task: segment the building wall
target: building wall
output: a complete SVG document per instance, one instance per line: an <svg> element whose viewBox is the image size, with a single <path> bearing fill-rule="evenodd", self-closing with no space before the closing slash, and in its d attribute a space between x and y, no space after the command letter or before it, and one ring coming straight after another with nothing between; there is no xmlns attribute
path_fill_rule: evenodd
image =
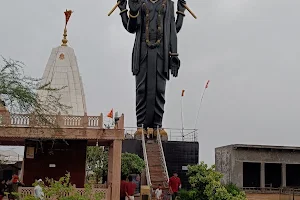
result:
<svg viewBox="0 0 300 200"><path fill-rule="evenodd" d="M163 145L166 162L168 170L169 176L170 178L173 174L173 172L177 172L179 177L181 178L182 186L182 187L187 189L190 188L190 183L189 185L187 174L186 176L187 170L183 169L183 167L185 167L189 165L193 165L198 164L199 154L199 146L198 142L189 142L171 141L167 141L169 142L164 142L162 143Z"/></svg>
<svg viewBox="0 0 300 200"><path fill-rule="evenodd" d="M216 148L215 151L215 159L216 171L220 172L223 174L222 183L224 184L228 184L231 182L232 176L232 155L232 149L229 145L229 147L224 147Z"/></svg>
<svg viewBox="0 0 300 200"><path fill-rule="evenodd" d="M86 154L87 145L87 141L83 140L74 141L67 141L68 145L63 141L56 140L52 148L52 141L42 142L42 149L40 143L30 141L26 141L25 150L25 156L27 147L35 147L35 152L33 160L25 157L24 161L24 172L23 181L26 186L31 186L35 179L40 178L45 179L46 177L51 178L58 179L63 176L68 172L70 172L71 178L71 182L78 187L84 187L85 180ZM55 164L55 167L49 167L50 164ZM53 152L51 155L51 148Z"/></svg>
<svg viewBox="0 0 300 200"><path fill-rule="evenodd" d="M167 141L169 142L164 142L162 143L163 145L166 162L169 174L170 177L174 171L176 171L181 179L183 188L189 188L190 186L188 182L187 171L182 169L183 166L192 165L198 164L199 153L199 146L198 142L189 142L171 141ZM123 143L122 148L122 152L134 153L140 156L141 157L143 157L142 144L140 140L124 140Z"/></svg>

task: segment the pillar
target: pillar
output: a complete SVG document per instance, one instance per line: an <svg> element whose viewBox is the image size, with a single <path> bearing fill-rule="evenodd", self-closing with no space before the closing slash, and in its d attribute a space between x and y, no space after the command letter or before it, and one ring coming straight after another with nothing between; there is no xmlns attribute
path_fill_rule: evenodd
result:
<svg viewBox="0 0 300 200"><path fill-rule="evenodd" d="M261 188L265 188L265 163L263 162L261 163L260 178L260 186Z"/></svg>
<svg viewBox="0 0 300 200"><path fill-rule="evenodd" d="M120 199L120 191L121 171L121 162L122 144L122 140L114 140L111 145L109 149L108 169L108 189L111 190L107 193L110 193L110 199L108 200L113 200Z"/></svg>
<svg viewBox="0 0 300 200"><path fill-rule="evenodd" d="M283 162L281 166L282 172L281 170L281 175L282 179L281 177L281 184L282 182L281 186L283 187L286 187L286 164L284 163Z"/></svg>

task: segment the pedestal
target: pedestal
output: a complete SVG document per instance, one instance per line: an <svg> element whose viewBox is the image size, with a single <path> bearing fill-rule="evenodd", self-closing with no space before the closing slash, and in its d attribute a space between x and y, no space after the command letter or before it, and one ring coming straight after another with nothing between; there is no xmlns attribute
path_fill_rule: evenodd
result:
<svg viewBox="0 0 300 200"><path fill-rule="evenodd" d="M135 133L134 138L138 140L142 140L141 139L142 134L145 134L146 138L152 139L157 137L157 133L156 129L150 128L142 130L142 128L139 128ZM167 132L163 129L160 129L159 131L161 136L161 140L164 141L168 141L168 136Z"/></svg>

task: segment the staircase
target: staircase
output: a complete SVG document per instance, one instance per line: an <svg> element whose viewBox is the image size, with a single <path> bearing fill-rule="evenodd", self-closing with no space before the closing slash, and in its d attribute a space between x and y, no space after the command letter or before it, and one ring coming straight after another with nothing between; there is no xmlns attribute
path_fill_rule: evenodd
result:
<svg viewBox="0 0 300 200"><path fill-rule="evenodd" d="M142 141L144 160L145 161L147 185L150 186L152 192L161 184L163 191L164 195L168 193L168 182L169 178L166 164L165 159L163 147L162 145L160 133L158 131L157 135L157 139L146 140L144 134L142 134ZM155 199L155 197L154 192L150 196L151 199Z"/></svg>
<svg viewBox="0 0 300 200"><path fill-rule="evenodd" d="M163 186L166 179L165 175L164 174L164 169L161 162L161 157L159 145L156 140L148 140L146 143L146 149L147 153L149 170L151 179L152 187L154 189L155 189L161 184L163 188Z"/></svg>

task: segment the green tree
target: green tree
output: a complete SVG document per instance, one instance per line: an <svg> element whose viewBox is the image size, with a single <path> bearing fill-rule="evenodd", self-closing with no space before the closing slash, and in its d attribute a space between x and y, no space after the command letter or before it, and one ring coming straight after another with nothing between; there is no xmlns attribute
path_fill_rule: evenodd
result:
<svg viewBox="0 0 300 200"><path fill-rule="evenodd" d="M138 174L142 173L142 172L145 168L145 164L143 159L141 159L138 155L129 153L122 153L121 168L121 173L123 176L127 176L131 174Z"/></svg>
<svg viewBox="0 0 300 200"><path fill-rule="evenodd" d="M188 172L187 174L189 178L189 182L193 188L189 191L182 191L180 195L181 195L181 199L188 200L246 200L246 196L244 192L240 191L237 187L231 190L228 189L233 187L227 187L221 184L222 174L216 171L214 165L210 167L202 162L201 161L200 165L188 166Z"/></svg>
<svg viewBox="0 0 300 200"><path fill-rule="evenodd" d="M108 153L109 152L105 151L103 147L91 146L87 148L87 165L89 169L94 173L96 181L97 184L99 182L100 178L107 175L108 165Z"/></svg>
<svg viewBox="0 0 300 200"><path fill-rule="evenodd" d="M2 57L2 63L0 63L0 104L5 105L9 112L13 113L24 114L34 114L37 118L38 121L44 125L53 125L53 122L49 119L48 115L56 115L59 111L66 112L69 107L60 103L61 97L59 93L62 88L54 88L50 87L50 82L45 84L41 84L41 79L28 76L25 75L23 70L24 70L25 65L21 62L10 59L8 60ZM39 91L47 94L42 99L39 95Z"/></svg>
<svg viewBox="0 0 300 200"><path fill-rule="evenodd" d="M95 174L97 184L100 179L100 177L107 176L108 166L108 152L103 149L105 148L99 147L88 147L87 152L87 165ZM121 173L123 176L127 176L131 174L139 174L144 170L145 166L144 160L139 157L138 155L129 153L122 153L121 162Z"/></svg>

